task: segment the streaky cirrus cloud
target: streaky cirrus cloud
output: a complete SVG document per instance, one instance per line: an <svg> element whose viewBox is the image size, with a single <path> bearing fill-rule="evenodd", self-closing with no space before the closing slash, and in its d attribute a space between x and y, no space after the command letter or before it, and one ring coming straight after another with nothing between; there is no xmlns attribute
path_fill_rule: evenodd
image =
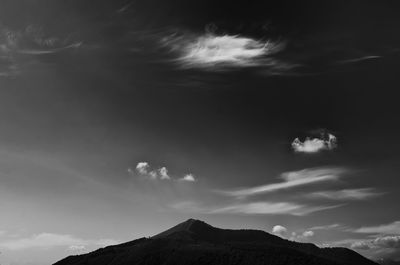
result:
<svg viewBox="0 0 400 265"><path fill-rule="evenodd" d="M29 237L12 239L3 241L0 242L0 247L4 249L13 250L20 250L32 248L48 248L64 246L66 247L73 246L87 246L91 245L96 246L101 246L114 245L119 243L118 241L111 239L95 239L97 240L89 239L83 239L72 235L66 234L44 233L40 233Z"/></svg>
<svg viewBox="0 0 400 265"><path fill-rule="evenodd" d="M375 226L367 226L359 228L354 230L354 232L358 233L377 234L389 234L400 235L400 221L395 221L393 222L388 224L384 224Z"/></svg>
<svg viewBox="0 0 400 265"><path fill-rule="evenodd" d="M242 197L278 191L279 190L292 188L300 186L322 182L331 181L335 181L339 179L341 175L347 172L347 170L343 168L335 167L337 168L327 168L317 168L305 169L297 171L288 172L281 174L280 178L284 181L282 182L263 185L258 186L249 188L243 188L234 190L226 191L216 191L219 193L229 196L238 197Z"/></svg>
<svg viewBox="0 0 400 265"><path fill-rule="evenodd" d="M317 153L323 150L332 150L336 148L337 146L337 138L333 134L327 133L329 134L322 134L321 137L316 138L312 138L308 137L302 142L299 138L295 138L292 143L291 145L293 149L295 152L304 153Z"/></svg>
<svg viewBox="0 0 400 265"><path fill-rule="evenodd" d="M343 228L343 226L339 224L335 223L335 224L324 225L320 226L314 226L307 229L311 230L325 230L338 229Z"/></svg>
<svg viewBox="0 0 400 265"><path fill-rule="evenodd" d="M304 216L316 212L336 208L343 205L328 205L312 206L294 203L288 202L250 202L248 203L236 204L230 205L223 207L214 209L209 211L209 213L226 213L237 214L260 215L285 215Z"/></svg>
<svg viewBox="0 0 400 265"><path fill-rule="evenodd" d="M321 205L313 206L294 203L288 202L251 202L245 203L231 204L219 206L204 206L196 202L190 201L183 202L179 202L175 203L169 205L169 207L175 210L188 213L215 214L231 214L254 215L282 215L305 216L315 212L337 208L343 206L343 204L337 205Z"/></svg>
<svg viewBox="0 0 400 265"><path fill-rule="evenodd" d="M346 189L338 190L320 191L311 193L307 195L307 197L314 198L323 198L333 200L364 200L384 194L381 192L377 192L375 189L371 188L361 188L359 189Z"/></svg>
<svg viewBox="0 0 400 265"><path fill-rule="evenodd" d="M219 34L209 32L204 34L188 33L180 34L176 32L161 40L162 45L167 47L173 52L177 53L177 59L175 60L182 68L199 68L207 70L222 70L228 67L253 67L257 66L266 67L279 71L289 70L296 66L291 64L282 62L271 56L283 50L285 46L284 43L271 40L258 40L247 36L223 34Z"/></svg>

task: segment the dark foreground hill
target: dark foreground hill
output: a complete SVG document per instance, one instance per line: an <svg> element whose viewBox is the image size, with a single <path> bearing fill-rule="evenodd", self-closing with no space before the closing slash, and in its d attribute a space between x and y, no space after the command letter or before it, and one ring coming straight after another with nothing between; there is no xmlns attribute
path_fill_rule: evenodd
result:
<svg viewBox="0 0 400 265"><path fill-rule="evenodd" d="M218 265L334 265L378 265L353 251L345 248L319 248L313 244L292 242L262 231L254 230L228 230L213 227L201 221L190 219L168 230L150 238L143 238L122 244L103 248L87 254L67 257L53 265L179 265L203 265L207 264Z"/></svg>

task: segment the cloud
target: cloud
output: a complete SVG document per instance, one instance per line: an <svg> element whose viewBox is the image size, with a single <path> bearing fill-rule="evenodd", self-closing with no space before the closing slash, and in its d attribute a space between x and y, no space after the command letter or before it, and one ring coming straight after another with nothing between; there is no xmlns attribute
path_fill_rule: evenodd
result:
<svg viewBox="0 0 400 265"><path fill-rule="evenodd" d="M369 56L364 56L356 58L350 59L339 61L337 62L340 64L356 63L359 62L369 60L373 60L382 58L382 56L376 55L367 55Z"/></svg>
<svg viewBox="0 0 400 265"><path fill-rule="evenodd" d="M229 196L240 197L244 197L259 194L272 192L284 189L292 188L300 186L305 185L328 181L334 181L339 179L341 174L345 173L347 171L342 168L314 168L310 169L304 169L299 171L295 171L283 173L280 177L284 182L263 185L250 188L245 188L229 191L217 191L220 193Z"/></svg>
<svg viewBox="0 0 400 265"><path fill-rule="evenodd" d="M358 241L353 243L349 246L353 249L363 250L367 250L371 248L371 246L370 242L362 241Z"/></svg>
<svg viewBox="0 0 400 265"><path fill-rule="evenodd" d="M281 237L285 237L288 231L286 227L279 225L275 225L272 229L272 233Z"/></svg>
<svg viewBox="0 0 400 265"><path fill-rule="evenodd" d="M76 237L71 235L65 234L43 233L24 238L21 238L0 242L0 247L10 250L22 250L32 248L49 248L63 246L67 247L72 246L86 246L91 245L98 246L102 246L118 244L118 241L110 239L91 240L87 240Z"/></svg>
<svg viewBox="0 0 400 265"><path fill-rule="evenodd" d="M324 191L314 192L308 195L307 196L307 197L314 198L322 198L334 200L364 200L377 196L381 195L382 193L377 192L372 188L362 188L360 189L346 189L334 191Z"/></svg>
<svg viewBox="0 0 400 265"><path fill-rule="evenodd" d="M144 176L152 180L171 180L180 181L195 182L196 180L195 176L192 174L187 174L180 178L173 178L169 175L168 170L166 167L162 167L158 169L152 169L149 163L147 162L139 162L136 167L136 172L140 175ZM128 170L127 170L129 174L133 175L134 173L132 169L128 168Z"/></svg>
<svg viewBox="0 0 400 265"><path fill-rule="evenodd" d="M379 234L389 234L400 235L400 221L396 221L391 223L376 226L362 227L354 230L354 232L359 233Z"/></svg>
<svg viewBox="0 0 400 265"><path fill-rule="evenodd" d="M331 225L315 226L308 229L311 230L323 230L338 229L342 227L342 225L338 224L329 224Z"/></svg>
<svg viewBox="0 0 400 265"><path fill-rule="evenodd" d="M281 71L290 69L296 66L290 64L281 62L270 56L284 49L284 44L270 40L266 41L238 35L229 35L225 34L219 35L211 32L203 34L185 33L183 34L175 33L168 37L163 38L161 41L163 45L170 48L174 52L178 53L178 57L176 61L184 68L200 68L209 70L222 69L229 67L246 67L263 66L268 67L277 71Z"/></svg>
<svg viewBox="0 0 400 265"><path fill-rule="evenodd" d="M139 173L144 175L147 174L148 174L149 164L150 163L144 162L139 162L136 167L136 169Z"/></svg>
<svg viewBox="0 0 400 265"><path fill-rule="evenodd" d="M67 248L70 250L76 252L82 252L86 250L86 246L82 245L72 245Z"/></svg>
<svg viewBox="0 0 400 265"><path fill-rule="evenodd" d="M315 236L314 235L314 232L310 230L306 231L304 231L302 235L302 236L306 238L311 237Z"/></svg>
<svg viewBox="0 0 400 265"><path fill-rule="evenodd" d="M314 212L336 208L343 205L317 206L310 206L287 202L249 202L251 203L236 204L210 210L209 213L228 213L237 214L260 215L285 215L304 216L310 214Z"/></svg>
<svg viewBox="0 0 400 265"><path fill-rule="evenodd" d="M169 180L170 178L169 174L168 176L168 171L166 167L163 167L159 169L159 171L160 179L164 179Z"/></svg>
<svg viewBox="0 0 400 265"><path fill-rule="evenodd" d="M380 236L370 240L362 240L352 243L350 247L354 249L364 250L375 249L399 249L400 247L400 236Z"/></svg>
<svg viewBox="0 0 400 265"><path fill-rule="evenodd" d="M295 138L291 145L292 145L292 147L295 152L308 153L315 153L319 152L323 150L332 150L337 147L337 138L333 134L327 133L326 135L322 133L320 138L311 138L307 137L302 143L299 139L300 138Z"/></svg>
<svg viewBox="0 0 400 265"><path fill-rule="evenodd" d="M191 182L195 182L196 180L195 176L192 174L188 174L186 175L182 178L179 180L184 181Z"/></svg>

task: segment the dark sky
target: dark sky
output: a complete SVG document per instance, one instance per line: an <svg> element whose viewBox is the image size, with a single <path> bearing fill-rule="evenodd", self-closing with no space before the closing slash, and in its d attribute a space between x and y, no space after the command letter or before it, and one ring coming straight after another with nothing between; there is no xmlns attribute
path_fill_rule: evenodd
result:
<svg viewBox="0 0 400 265"><path fill-rule="evenodd" d="M282 1L250 1L234 4L230 1L132 1L0 0L0 208L2 215L0 222L0 264L49 264L67 255L90 251L102 246L155 234L190 217L201 219L215 226L231 228L255 228L275 233L292 240L315 243L320 246L347 246L370 258L400 258L399 171L399 109L398 96L400 60L399 8L395 1Z"/></svg>

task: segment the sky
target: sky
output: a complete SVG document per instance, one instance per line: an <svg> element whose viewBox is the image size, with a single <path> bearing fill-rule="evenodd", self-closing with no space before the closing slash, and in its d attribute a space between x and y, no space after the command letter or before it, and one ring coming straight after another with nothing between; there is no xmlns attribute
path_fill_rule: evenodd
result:
<svg viewBox="0 0 400 265"><path fill-rule="evenodd" d="M400 259L399 172L399 107L397 94L400 81L398 70L400 66L399 8L395 1L335 1L330 4L312 0L299 2L249 1L235 4L230 1L97 0L77 1L51 0L0 0L0 265L28 265L51 264L67 256L88 252L98 248L156 234L190 218L197 218L217 227L260 229L291 240L314 243L321 247L338 246L348 247L371 259Z"/></svg>

